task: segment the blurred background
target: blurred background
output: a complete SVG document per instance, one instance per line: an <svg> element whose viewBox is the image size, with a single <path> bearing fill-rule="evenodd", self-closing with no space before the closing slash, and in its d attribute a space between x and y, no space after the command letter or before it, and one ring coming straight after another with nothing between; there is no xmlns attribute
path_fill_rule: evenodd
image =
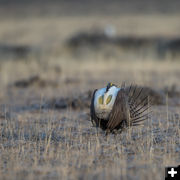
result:
<svg viewBox="0 0 180 180"><path fill-rule="evenodd" d="M174 85L178 86L179 78L180 44L180 1L176 0L169 1L167 0L138 0L134 1L112 0L113 1L103 0L96 1L80 0L54 0L50 1L46 0L0 0L0 76L1 88L6 88L11 89L16 86L16 90L27 85L22 84L27 83L30 88L35 88L33 93L47 93L47 88L49 94L56 94L55 89L61 95L82 91L105 85L109 81L119 84L123 81L134 82L159 88ZM41 88L42 83L46 88ZM43 91L38 91L40 87Z"/></svg>

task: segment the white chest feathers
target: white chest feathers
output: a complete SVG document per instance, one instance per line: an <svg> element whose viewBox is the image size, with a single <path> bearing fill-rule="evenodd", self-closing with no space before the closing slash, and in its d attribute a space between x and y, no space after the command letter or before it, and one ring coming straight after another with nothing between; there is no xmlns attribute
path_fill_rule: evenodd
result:
<svg viewBox="0 0 180 180"><path fill-rule="evenodd" d="M96 91L94 98L94 105L96 116L101 119L107 120L112 109L115 101L116 99L117 94L120 89L120 88L115 87L117 86L113 86L109 88L107 92L106 93L106 88L103 88Z"/></svg>

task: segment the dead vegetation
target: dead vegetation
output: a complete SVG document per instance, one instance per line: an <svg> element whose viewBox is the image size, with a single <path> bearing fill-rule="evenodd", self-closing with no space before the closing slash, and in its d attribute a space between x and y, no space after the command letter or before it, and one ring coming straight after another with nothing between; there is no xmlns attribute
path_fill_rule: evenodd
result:
<svg viewBox="0 0 180 180"><path fill-rule="evenodd" d="M175 100L179 99L178 92L178 72L170 76L166 76L176 71L177 65L162 65L161 75L165 75L166 82L172 82L170 77L177 77L176 86L172 85L165 88L160 75L156 74L156 79L158 83L161 79L161 88L146 86L146 79L140 79L142 70L148 62L140 62L144 65L140 68L136 63L132 66L115 61L113 66L111 65L103 67L104 61L100 63L96 63L96 68L93 70L91 63L87 62L81 65L81 72L79 72L79 64L75 66L71 60L74 69L69 72L65 65L61 64L61 80L54 79L58 86L53 86L49 85L45 86L37 85L42 78L33 78L26 69L32 68L34 73L36 72L36 66L32 63L24 67L23 75L31 78L25 78L22 80L15 81L6 87L2 99L0 109L0 149L1 153L0 158L0 174L3 179L24 179L24 175L28 179L115 179L119 178L126 179L142 179L146 178L151 179L153 175L156 180L164 178L164 167L171 164L176 165L179 163L180 139L180 118L179 106ZM111 135L106 136L105 132L92 126L89 114L89 107L92 90L105 84L102 78L116 79L117 76L123 79L127 78L133 81L133 76L124 72L120 72L125 68L127 72L139 71L135 77L140 84L138 88L144 87L146 93L149 93L153 103L151 109L153 112L148 120L144 122L144 126L130 128L117 135ZM150 62L154 65L148 67L144 76L148 76L148 82L153 80L155 68L159 62ZM79 79L76 83L66 83L66 78ZM87 70L97 77L95 82L91 75L86 76ZM54 77L53 72L50 68L47 75ZM21 84L23 80L27 86L17 86L17 82ZM13 63L13 69L15 75L16 73L16 68L17 63ZM104 72L110 72L106 77ZM119 71L116 70L117 64ZM8 78L11 79L10 73ZM48 69L45 69L46 74Z"/></svg>
<svg viewBox="0 0 180 180"><path fill-rule="evenodd" d="M153 174L157 180L164 177L164 167L171 163L178 164L179 160L179 145L180 131L179 118L176 118L172 112L170 118L166 119L166 112L162 109L153 108L154 112L152 118L145 122L145 126L129 129L117 135L113 135L105 136L104 131L94 129L82 111L66 110L64 113L51 111L41 111L28 114L20 114L16 117L6 118L1 121L1 131L0 135L1 145L1 178L13 179L15 178L22 179L26 176L26 179L38 178L49 179L100 179L104 178L109 179L110 176L113 179L120 177L124 179L142 179L146 178L151 179Z"/></svg>
<svg viewBox="0 0 180 180"><path fill-rule="evenodd" d="M159 180L164 178L164 168L171 165L176 166L180 161L180 89L179 40L180 32L178 2L172 3L159 1L155 1L151 4L141 0L137 2L121 1L103 1L103 6L97 6L97 1L93 1L84 8L83 3L73 1L69 4L65 1L58 1L54 4L41 2L27 2L20 0L14 7L9 1L0 4L0 25L0 114L0 179L17 179L21 180L44 179L61 179L65 180L82 179L92 180L97 179L110 180L122 179L135 180ZM148 120L141 126L127 129L120 134L110 134L106 136L104 131L95 128L90 121L89 108L92 91L97 88L104 87L109 81L119 85L124 81L130 84L137 84L139 88L143 87L150 96L152 103L151 109L153 112ZM114 37L107 37L103 35L105 29L109 25L115 27L116 33ZM156 56L156 53L164 55L165 58ZM164 12L174 12L172 15ZM100 28L100 34L95 30ZM74 3L79 3L76 7Z"/></svg>

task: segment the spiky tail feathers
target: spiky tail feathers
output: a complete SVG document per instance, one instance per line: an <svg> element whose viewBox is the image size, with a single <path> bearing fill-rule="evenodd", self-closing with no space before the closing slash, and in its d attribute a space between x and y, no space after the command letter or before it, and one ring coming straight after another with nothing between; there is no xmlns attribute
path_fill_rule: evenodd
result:
<svg viewBox="0 0 180 180"><path fill-rule="evenodd" d="M149 110L151 102L149 97L148 92L147 92L141 87L137 87L137 85L132 85L126 88L126 93L128 101L130 116L130 124L131 126L135 126L140 125L143 121L148 119L149 115L151 112Z"/></svg>

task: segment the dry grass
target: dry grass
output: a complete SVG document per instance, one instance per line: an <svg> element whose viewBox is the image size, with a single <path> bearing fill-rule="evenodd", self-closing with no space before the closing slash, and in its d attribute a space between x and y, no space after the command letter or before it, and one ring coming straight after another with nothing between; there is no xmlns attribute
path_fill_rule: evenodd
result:
<svg viewBox="0 0 180 180"><path fill-rule="evenodd" d="M88 116L89 109L76 110L68 109L58 111L54 109L41 109L41 105L47 98L65 96L63 93L67 95L78 94L78 91L82 92L95 87L101 87L107 80L112 80L119 83L123 80L130 82L138 82L138 84L147 85L159 88L175 83L179 86L177 73L179 69L176 63L164 62L164 64L156 61L146 62L107 62L99 61L96 65L92 62L84 62L79 65L69 60L73 68L69 68L67 62L61 62L62 73L56 78L52 68L38 69L36 62L31 62L26 65L22 63L6 64L1 72L7 78L7 82L12 82L20 78L20 73L24 78L29 76L33 73L39 73L42 77L56 79L59 83L58 88L50 87L43 89L39 87L33 87L22 89L13 88L7 89L5 84L6 91L2 97L1 110L2 114L0 132L0 160L1 164L0 173L2 179L36 179L120 179L153 179L163 179L164 175L164 167L170 165L177 165L180 161L179 150L180 152L180 112L178 107L158 106L152 107L153 113L150 119L145 122L144 126L131 128L126 130L122 134L105 136L104 132L93 127ZM67 78L80 78L79 82L68 84L63 81ZM31 103L37 103L37 107L35 110L30 108ZM5 72L8 68L14 75ZM16 66L21 66L24 68L16 70ZM58 62L54 62L58 67ZM154 80L154 72L156 75Z"/></svg>
<svg viewBox="0 0 180 180"><path fill-rule="evenodd" d="M148 180L152 179L157 180L163 179L165 174L165 166L180 164L180 112L179 107L171 106L167 102L165 106L152 106L153 113L151 117L145 122L143 126L130 128L118 135L111 135L105 136L105 133L99 129L92 127L89 115L89 109L85 108L76 110L70 109L59 110L53 109L45 109L41 107L47 99L78 95L80 93L84 92L105 86L108 81L119 84L123 81L136 84L149 86L155 89L161 90L165 87L177 86L177 91L179 91L180 84L179 80L180 74L180 69L179 62L168 59L165 61L159 61L150 56L148 59L133 57L133 61L127 61L126 56L124 61L119 61L112 58L104 61L104 56L97 54L93 56L87 54L84 59L78 60L71 56L64 53L61 48L64 41L73 34L80 31L103 28L109 24L114 25L117 29L117 35L154 36L174 37L179 36L179 14L165 15L147 14L143 16L139 15L125 15L78 16L73 17L69 16L37 17L16 17L0 18L0 39L3 44L14 44L27 45L38 50L39 54L30 54L26 59L13 59L11 56L7 61L6 57L0 56L0 179L88 179L119 179ZM34 76L35 75L48 82L54 81L57 85L56 87L49 85L42 87L38 84L30 86L27 88L19 88L12 86L16 81ZM32 103L36 108L31 108ZM179 96L175 99L179 100Z"/></svg>
<svg viewBox="0 0 180 180"><path fill-rule="evenodd" d="M68 110L64 112L46 111L31 112L16 114L16 116L4 119L1 123L1 154L0 158L1 162L1 170L0 174L2 179L25 179L50 179L48 178L57 179L117 179L120 177L123 179L152 179L152 175L156 179L163 179L165 166L178 164L180 160L179 154L180 142L179 118L177 120L175 114L168 111L170 118L166 117L166 108L153 107L154 112L151 119L145 122L145 126L129 129L118 135L110 135L106 137L105 133L92 127L84 112L75 112ZM179 114L178 108L174 113Z"/></svg>

